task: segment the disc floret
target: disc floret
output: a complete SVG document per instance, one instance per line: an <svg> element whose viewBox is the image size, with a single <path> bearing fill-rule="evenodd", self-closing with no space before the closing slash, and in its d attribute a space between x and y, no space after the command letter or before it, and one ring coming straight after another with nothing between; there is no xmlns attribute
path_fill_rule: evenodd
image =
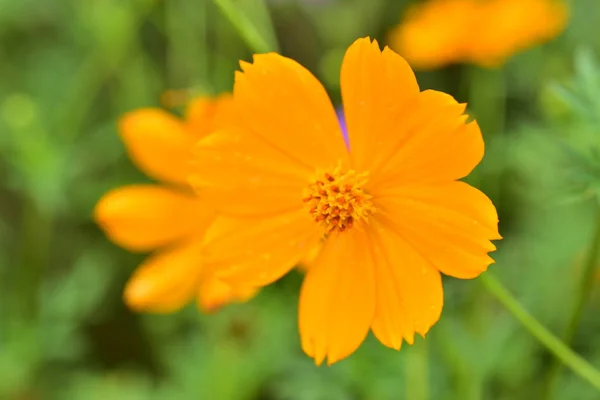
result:
<svg viewBox="0 0 600 400"><path fill-rule="evenodd" d="M374 210L371 200L372 196L365 192L364 186L367 182L368 172L359 173L353 169L343 172L339 166L332 172L320 173L314 183L309 186L304 202L308 204L310 214L314 217L315 221L323 225L327 232L336 231L343 232L351 228L359 221L366 221L368 217Z"/></svg>

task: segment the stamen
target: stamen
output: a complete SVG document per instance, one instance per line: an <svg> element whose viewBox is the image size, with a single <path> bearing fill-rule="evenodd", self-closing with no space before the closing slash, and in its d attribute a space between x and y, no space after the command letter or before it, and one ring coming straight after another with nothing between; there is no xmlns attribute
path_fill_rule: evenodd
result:
<svg viewBox="0 0 600 400"><path fill-rule="evenodd" d="M352 170L342 173L340 166L331 173L327 172L319 176L325 176L325 182L318 180L307 189L307 196L302 200L310 205L309 213L314 217L315 221L323 225L327 233L334 231L343 232L351 228L359 221L366 221L375 210L371 202L371 197L363 188L367 181L367 173L360 174Z"/></svg>

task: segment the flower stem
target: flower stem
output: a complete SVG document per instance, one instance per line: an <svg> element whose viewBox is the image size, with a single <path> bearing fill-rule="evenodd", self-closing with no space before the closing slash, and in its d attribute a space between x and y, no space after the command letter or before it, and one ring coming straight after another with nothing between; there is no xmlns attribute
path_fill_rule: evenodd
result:
<svg viewBox="0 0 600 400"><path fill-rule="evenodd" d="M271 20L263 0L257 0L241 2L239 1L235 2L231 0L213 0L216 5L235 28L254 53L265 53L271 51L277 51L278 49ZM253 14L262 20L260 24L248 18L249 14ZM262 33L258 28L259 26L264 28Z"/></svg>
<svg viewBox="0 0 600 400"><path fill-rule="evenodd" d="M600 251L600 205L596 204L596 210L595 229L591 245L584 263L583 274L581 278L580 290L575 293L575 306L563 338L563 342L568 346L570 346L579 327L582 315L591 293L593 287L598 258ZM547 375L543 398L548 400L552 398L553 389L558 378L561 365L556 359L550 366Z"/></svg>
<svg viewBox="0 0 600 400"><path fill-rule="evenodd" d="M488 272L480 276L480 280L486 288L499 302L503 304L512 315L542 344L559 360L573 371L573 372L599 390L600 390L600 372L589 363L574 352L560 340L548 330L528 312L521 305L495 277Z"/></svg>

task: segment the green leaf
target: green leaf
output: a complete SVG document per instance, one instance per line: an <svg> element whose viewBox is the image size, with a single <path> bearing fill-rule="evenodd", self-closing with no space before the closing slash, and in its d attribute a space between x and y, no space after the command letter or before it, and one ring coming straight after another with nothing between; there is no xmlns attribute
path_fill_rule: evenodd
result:
<svg viewBox="0 0 600 400"><path fill-rule="evenodd" d="M229 20L251 49L256 53L264 53L272 51L278 51L278 46L272 22L267 8L263 0L213 0L220 10Z"/></svg>

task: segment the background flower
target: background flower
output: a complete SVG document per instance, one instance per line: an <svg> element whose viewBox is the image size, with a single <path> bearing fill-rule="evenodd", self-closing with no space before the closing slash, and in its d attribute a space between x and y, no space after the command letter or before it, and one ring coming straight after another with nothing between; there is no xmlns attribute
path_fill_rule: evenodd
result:
<svg viewBox="0 0 600 400"><path fill-rule="evenodd" d="M181 121L159 109L143 109L131 112L122 118L119 124L121 136L134 163L149 175L166 183L122 186L109 192L98 202L94 213L95 219L113 242L133 251L158 250L155 254L140 265L128 283L125 292L125 300L129 306L139 311L170 312L179 309L197 296L199 306L206 312L234 300L245 300L254 294L254 290L237 290L207 274L203 265L202 251L205 232L217 217L212 207L191 192L186 184L190 169L191 149L197 140L212 130L232 123L233 113L230 95L224 95L217 99L198 98L187 107L185 120Z"/></svg>
<svg viewBox="0 0 600 400"><path fill-rule="evenodd" d="M552 39L561 33L565 26L568 12L566 4L561 0L431 0L415 6L409 11L402 22L390 33L390 46L406 57L414 67L429 69L460 62L471 63L487 67L493 67L503 64L512 54Z"/></svg>

